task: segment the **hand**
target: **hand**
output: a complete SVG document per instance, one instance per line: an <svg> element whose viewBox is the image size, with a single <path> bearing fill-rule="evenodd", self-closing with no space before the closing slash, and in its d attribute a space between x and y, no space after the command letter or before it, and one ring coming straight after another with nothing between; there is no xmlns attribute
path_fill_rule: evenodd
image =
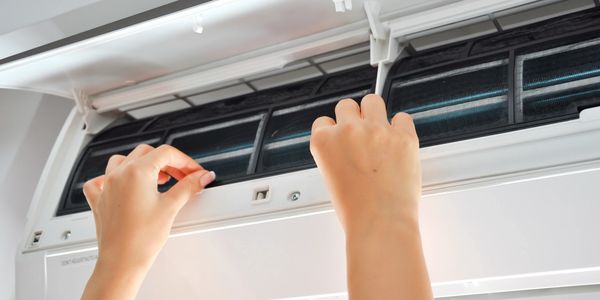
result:
<svg viewBox="0 0 600 300"><path fill-rule="evenodd" d="M351 299L432 299L431 289L422 251L418 222L418 210L421 191L421 171L419 157L419 144L414 125L410 116L404 113L397 113L389 124L383 99L375 95L367 95L362 99L360 107L353 99L346 99L339 102L335 108L336 120L326 117L319 117L313 124L310 149L327 185L334 207L346 234L349 294Z"/></svg>
<svg viewBox="0 0 600 300"><path fill-rule="evenodd" d="M215 178L214 173L203 169L197 162L173 147L166 145L156 148L146 145L139 145L127 156L115 155L110 158L104 175L86 182L84 186L84 192L92 210L96 226L99 253L95 271L90 280L83 298L88 299L133 299L146 273L167 240L171 227L178 212L192 196L199 192ZM157 191L157 184L163 184L173 177L180 181L164 194Z"/></svg>
<svg viewBox="0 0 600 300"><path fill-rule="evenodd" d="M346 232L359 231L369 227L375 222L383 222L402 225L415 225L418 217L418 203L421 192L421 172L419 156L419 144L414 125L410 116L404 113L397 113L389 124L384 101L377 95L367 95L362 99L361 108L353 99L346 99L339 102L335 108L336 120L326 117L319 117L313 124L311 140L311 151L329 189L335 209Z"/></svg>

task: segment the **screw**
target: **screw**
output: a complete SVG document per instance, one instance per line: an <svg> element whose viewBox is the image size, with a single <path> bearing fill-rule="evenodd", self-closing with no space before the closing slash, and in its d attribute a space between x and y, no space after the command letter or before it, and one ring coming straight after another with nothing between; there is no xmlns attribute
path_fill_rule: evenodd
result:
<svg viewBox="0 0 600 300"><path fill-rule="evenodd" d="M291 201L296 201L300 199L300 197L301 193L298 191L297 191L290 193L288 196L288 200Z"/></svg>
<svg viewBox="0 0 600 300"><path fill-rule="evenodd" d="M70 238L71 234L72 234L70 230L66 230L68 231L65 231L62 235L63 240L66 240Z"/></svg>

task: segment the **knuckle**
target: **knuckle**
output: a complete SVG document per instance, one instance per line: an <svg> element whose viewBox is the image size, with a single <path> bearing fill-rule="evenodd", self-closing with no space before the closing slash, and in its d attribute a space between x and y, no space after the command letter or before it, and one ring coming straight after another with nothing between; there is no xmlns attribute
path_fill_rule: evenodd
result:
<svg viewBox="0 0 600 300"><path fill-rule="evenodd" d="M395 122L404 120L408 120L411 122L413 122L412 116L410 114L403 112L399 112L395 114L393 118Z"/></svg>
<svg viewBox="0 0 600 300"><path fill-rule="evenodd" d="M109 158L108 162L109 166L111 163L114 163L123 158L125 157L122 155L116 154L114 155L113 155Z"/></svg>
<svg viewBox="0 0 600 300"><path fill-rule="evenodd" d="M159 151L160 156L164 156L170 158L176 155L179 150L172 146L167 144L161 144L157 149L158 153Z"/></svg>
<svg viewBox="0 0 600 300"><path fill-rule="evenodd" d="M158 147L157 146L157 150L161 155L165 155L169 156L174 154L178 150L172 146L167 144L163 144Z"/></svg>
<svg viewBox="0 0 600 300"><path fill-rule="evenodd" d="M93 183L92 184L91 180L89 180L84 183L83 188L84 193L88 193L92 187Z"/></svg>
<svg viewBox="0 0 600 300"><path fill-rule="evenodd" d="M117 174L123 176L126 178L136 179L142 177L143 175L143 171L141 167L136 163L132 163L128 165L122 170L122 174Z"/></svg>
<svg viewBox="0 0 600 300"><path fill-rule="evenodd" d="M153 149L153 147L147 144L140 144L135 147L134 151L149 150Z"/></svg>
<svg viewBox="0 0 600 300"><path fill-rule="evenodd" d="M369 134L375 138L378 139L382 139L386 138L389 133L387 127L377 123L375 124L369 124Z"/></svg>
<svg viewBox="0 0 600 300"><path fill-rule="evenodd" d="M340 133L341 134L345 136L353 136L358 133L359 127L360 127L358 124L354 123L345 123L339 125L338 130Z"/></svg>
<svg viewBox="0 0 600 300"><path fill-rule="evenodd" d="M116 179L117 175L115 173L117 172L113 172L107 175L106 174L105 181L105 185L113 185Z"/></svg>
<svg viewBox="0 0 600 300"><path fill-rule="evenodd" d="M397 141L399 145L405 148L417 148L419 147L419 143L418 138L408 133L404 132L399 132L398 135Z"/></svg>
<svg viewBox="0 0 600 300"><path fill-rule="evenodd" d="M376 102L383 101L383 98L378 95L374 94L367 94L362 98L362 102Z"/></svg>
<svg viewBox="0 0 600 300"><path fill-rule="evenodd" d="M313 129L315 125L322 123L329 122L329 120L330 118L326 116L321 116L317 118L313 121Z"/></svg>
<svg viewBox="0 0 600 300"><path fill-rule="evenodd" d="M316 150L322 147L324 144L329 138L326 130L320 129L315 129L311 135L310 141L310 145L311 149L315 149Z"/></svg>
<svg viewBox="0 0 600 300"><path fill-rule="evenodd" d="M163 144L159 146L158 145L157 150L168 152L173 151L175 148L172 146L167 144Z"/></svg>
<svg viewBox="0 0 600 300"><path fill-rule="evenodd" d="M345 98L345 99L340 100L336 105L335 109L338 110L345 106L358 106L358 105L355 100L349 98Z"/></svg>

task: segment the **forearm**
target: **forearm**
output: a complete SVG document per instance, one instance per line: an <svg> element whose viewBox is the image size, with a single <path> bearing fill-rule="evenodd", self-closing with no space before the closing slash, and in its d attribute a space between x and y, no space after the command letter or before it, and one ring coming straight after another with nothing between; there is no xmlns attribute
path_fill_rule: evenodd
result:
<svg viewBox="0 0 600 300"><path fill-rule="evenodd" d="M97 263L93 273L83 293L82 300L97 300L104 299L129 300L134 299L138 291L151 264L145 264L136 266L124 264L115 264L100 258Z"/></svg>
<svg viewBox="0 0 600 300"><path fill-rule="evenodd" d="M361 230L356 230L347 233L348 284L350 299L356 300L369 299L432 299L432 294L425 262L422 252L421 240L419 231L418 220L401 222L375 221Z"/></svg>

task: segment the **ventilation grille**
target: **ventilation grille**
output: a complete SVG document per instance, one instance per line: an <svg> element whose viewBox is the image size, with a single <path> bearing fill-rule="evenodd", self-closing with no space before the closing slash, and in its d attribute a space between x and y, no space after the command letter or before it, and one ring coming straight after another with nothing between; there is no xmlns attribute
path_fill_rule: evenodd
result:
<svg viewBox="0 0 600 300"><path fill-rule="evenodd" d="M518 121L532 121L572 114L577 114L581 109L598 105L600 101L600 39L588 41L524 55L518 57L516 62L518 75L517 91Z"/></svg>
<svg viewBox="0 0 600 300"><path fill-rule="evenodd" d="M89 210L82 188L85 181L103 174L108 159L115 154L127 154L140 143L155 145L170 144L192 157L206 169L215 171L218 179L210 185L216 186L249 179L314 167L314 162L310 154L308 142L312 123L320 115L333 116L335 103L342 98L352 98L359 100L365 95L373 91L377 70L368 65L357 68L249 94L221 100L185 110L112 127L95 137L83 152L65 190L57 215L64 215ZM165 191L175 183L174 179L158 187L158 191Z"/></svg>
<svg viewBox="0 0 600 300"><path fill-rule="evenodd" d="M598 8L478 39L415 54L396 63L393 67L384 92L391 110L390 117L400 111L412 114L423 147L428 146L576 118L583 109L600 105L600 24L594 16L600 16ZM548 35L541 29L551 29L560 34L570 31L564 28L558 28L553 24L565 24L566 20L573 20L574 24L566 27L575 30L568 35L542 39L537 38ZM475 46L484 44L490 49L487 53ZM532 37L523 40L523 36Z"/></svg>
<svg viewBox="0 0 600 300"><path fill-rule="evenodd" d="M507 60L501 60L438 74L397 80L392 85L389 98L392 113L403 111L411 114L414 120L421 140L426 141L450 135L465 134L501 125L508 124L508 107L507 96L508 88L507 79L508 71Z"/></svg>

